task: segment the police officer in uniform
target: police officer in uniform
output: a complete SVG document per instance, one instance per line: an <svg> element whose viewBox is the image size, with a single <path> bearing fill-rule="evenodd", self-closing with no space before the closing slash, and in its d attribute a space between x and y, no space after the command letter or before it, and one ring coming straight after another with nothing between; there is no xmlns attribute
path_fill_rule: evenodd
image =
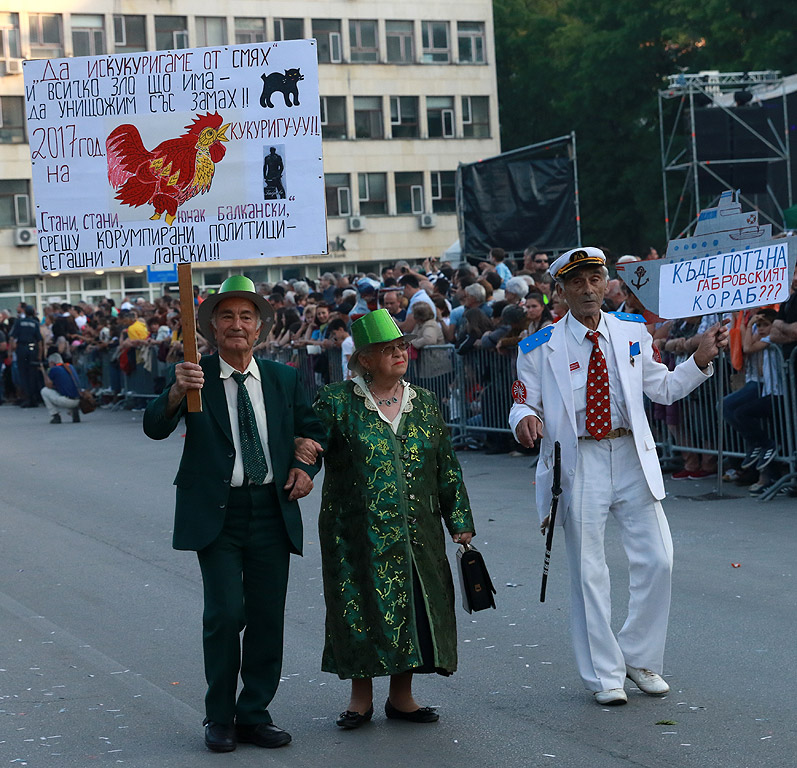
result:
<svg viewBox="0 0 797 768"><path fill-rule="evenodd" d="M43 341L35 308L29 304L24 306L24 316L17 318L10 332L9 336L11 351L15 351L21 392L21 407L37 407L40 401L36 379L38 372L39 361L43 352Z"/></svg>

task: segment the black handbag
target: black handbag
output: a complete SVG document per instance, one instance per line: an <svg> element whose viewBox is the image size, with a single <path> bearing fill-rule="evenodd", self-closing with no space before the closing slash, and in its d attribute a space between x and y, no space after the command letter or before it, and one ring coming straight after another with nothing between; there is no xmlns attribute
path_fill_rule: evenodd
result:
<svg viewBox="0 0 797 768"><path fill-rule="evenodd" d="M482 554L471 545L461 545L457 552L462 600L463 607L468 613L496 607L494 596L496 592L489 575Z"/></svg>

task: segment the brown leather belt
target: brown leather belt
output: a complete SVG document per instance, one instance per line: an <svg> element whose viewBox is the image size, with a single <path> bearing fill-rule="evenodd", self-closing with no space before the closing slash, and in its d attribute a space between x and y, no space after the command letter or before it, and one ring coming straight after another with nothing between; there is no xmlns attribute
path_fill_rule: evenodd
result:
<svg viewBox="0 0 797 768"><path fill-rule="evenodd" d="M618 428L610 431L601 439L613 439L621 437L631 435L633 430L626 428ZM596 440L592 435L587 435L579 437L580 440Z"/></svg>

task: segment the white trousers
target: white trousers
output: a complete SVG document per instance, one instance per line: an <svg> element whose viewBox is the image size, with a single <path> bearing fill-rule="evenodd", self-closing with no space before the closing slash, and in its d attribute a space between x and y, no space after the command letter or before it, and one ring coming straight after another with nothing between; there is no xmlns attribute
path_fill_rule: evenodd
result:
<svg viewBox="0 0 797 768"><path fill-rule="evenodd" d="M571 630L578 670L587 688L594 691L622 688L626 674L626 664L662 673L671 594L672 542L668 524L661 505L649 491L631 435L610 440L580 440L577 467L570 508L563 523L571 578ZM604 534L609 512L619 524L622 541L629 563L630 592L627 619L616 637L611 628L610 574L605 559Z"/></svg>
<svg viewBox="0 0 797 768"><path fill-rule="evenodd" d="M71 411L78 407L80 402L79 399L69 398L58 393L55 389L47 387L43 387L40 393L50 415L53 416L59 414L60 411Z"/></svg>

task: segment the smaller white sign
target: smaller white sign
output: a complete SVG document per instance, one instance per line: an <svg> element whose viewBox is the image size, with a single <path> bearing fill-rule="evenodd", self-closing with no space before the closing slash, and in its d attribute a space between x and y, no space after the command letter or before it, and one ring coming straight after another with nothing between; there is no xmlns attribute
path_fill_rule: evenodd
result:
<svg viewBox="0 0 797 768"><path fill-rule="evenodd" d="M788 243L784 242L745 251L726 253L681 262L662 264L659 275L659 315L668 318L682 318L713 313L722 313L782 302L788 298L791 278L788 261Z"/></svg>

